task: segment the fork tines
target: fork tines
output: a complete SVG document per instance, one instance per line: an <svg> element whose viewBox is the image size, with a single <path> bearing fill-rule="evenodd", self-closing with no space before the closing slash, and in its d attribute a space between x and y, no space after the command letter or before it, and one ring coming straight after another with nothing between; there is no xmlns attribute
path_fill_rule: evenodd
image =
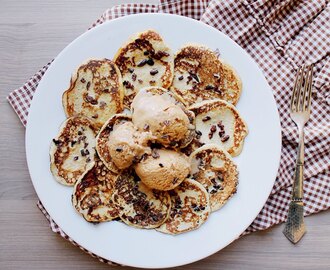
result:
<svg viewBox="0 0 330 270"><path fill-rule="evenodd" d="M304 65L300 67L299 68L296 77L294 85L294 90L292 94L291 103L290 107L292 112L306 111L310 111L312 82L313 69L313 65L309 65L309 66Z"/></svg>

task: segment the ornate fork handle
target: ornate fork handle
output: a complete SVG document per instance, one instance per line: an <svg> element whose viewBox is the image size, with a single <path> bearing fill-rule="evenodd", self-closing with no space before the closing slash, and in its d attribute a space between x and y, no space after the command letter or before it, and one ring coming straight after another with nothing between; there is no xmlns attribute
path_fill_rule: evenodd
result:
<svg viewBox="0 0 330 270"><path fill-rule="evenodd" d="M304 221L304 215L303 192L303 177L304 155L304 137L303 126L301 129L299 126L299 140L298 153L295 170L291 202L289 208L287 220L283 232L284 234L291 242L296 243L302 238L306 231L306 227Z"/></svg>
<svg viewBox="0 0 330 270"><path fill-rule="evenodd" d="M299 127L299 142L298 147L296 164L294 176L293 186L292 197L292 201L301 201L303 198L303 184L304 154L304 132L303 127Z"/></svg>

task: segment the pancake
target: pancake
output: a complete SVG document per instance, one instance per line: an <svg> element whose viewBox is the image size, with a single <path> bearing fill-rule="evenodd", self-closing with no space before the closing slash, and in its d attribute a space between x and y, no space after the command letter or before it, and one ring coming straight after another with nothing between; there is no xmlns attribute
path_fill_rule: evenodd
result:
<svg viewBox="0 0 330 270"><path fill-rule="evenodd" d="M138 177L130 173L120 175L116 180L115 185L115 191L112 199L119 209L119 216L123 222L131 226L148 229L158 227L165 222L168 217L170 211L171 205L170 197L166 191L161 191L150 189L138 179Z"/></svg>
<svg viewBox="0 0 330 270"><path fill-rule="evenodd" d="M156 137L156 141L166 147L171 148L182 148L189 144L194 137L195 129L195 118L194 113L188 110L184 106L171 91L160 87L147 87L142 89L141 89L134 99L131 107L133 124L141 131L149 131Z"/></svg>
<svg viewBox="0 0 330 270"><path fill-rule="evenodd" d="M93 119L100 128L113 114L122 112L123 106L124 91L120 72L116 65L109 59L95 59L90 60L78 67L77 71L73 74L70 83L70 87L63 93L62 100L65 113L68 118L75 115L83 115Z"/></svg>
<svg viewBox="0 0 330 270"><path fill-rule="evenodd" d="M194 112L196 117L196 132L198 133L199 141L204 144L213 143L218 144L233 156L239 155L242 149L244 142L244 140L248 133L248 129L246 124L235 107L227 102L222 100L215 100L213 101L205 101L191 106L188 109Z"/></svg>
<svg viewBox="0 0 330 270"><path fill-rule="evenodd" d="M73 186L78 179L82 177L85 173L93 167L95 155L95 139L97 128L94 122L88 118L84 117L76 116L67 119L61 126L60 129L59 134L52 140L50 148L50 168L53 175L58 182L64 185Z"/></svg>
<svg viewBox="0 0 330 270"><path fill-rule="evenodd" d="M96 150L100 158L108 169L115 173L119 173L120 169L115 165L111 158L109 149L108 144L110 134L114 129L117 126L123 124L121 123L129 122L131 121L131 117L123 114L116 114L107 121L103 126L99 132L96 138Z"/></svg>
<svg viewBox="0 0 330 270"><path fill-rule="evenodd" d="M117 175L106 168L102 161L98 159L95 163L95 166L80 179L76 183L73 190L72 199L72 203L76 210L80 214L89 222L101 222L113 220L118 217L118 212L117 207L113 204L112 199L114 185Z"/></svg>
<svg viewBox="0 0 330 270"><path fill-rule="evenodd" d="M176 53L174 63L174 79L171 89L181 100L187 106L206 100L223 99L233 104L236 104L240 96L242 86L241 81L236 72L227 64L223 65L215 52L203 46L197 45L187 45Z"/></svg>
<svg viewBox="0 0 330 270"><path fill-rule="evenodd" d="M165 88L169 88L173 79L173 55L169 47L164 42L162 37L158 33L153 30L149 30L137 34L131 38L130 38L128 42L120 48L114 58L114 61L118 67L123 77L123 84L125 91L124 105L129 108L132 101L136 94L141 88L149 86L157 86Z"/></svg>
<svg viewBox="0 0 330 270"><path fill-rule="evenodd" d="M198 228L206 221L210 214L210 210L209 199L208 193L202 185L196 181L191 179L186 179L177 187L173 190L169 191L171 198L172 205L170 215L166 222L155 230L168 234L178 234L190 231Z"/></svg>
<svg viewBox="0 0 330 270"><path fill-rule="evenodd" d="M217 145L213 144L208 144L198 149L191 154L190 159L192 166L192 170L191 177L203 185L209 194L211 211L215 211L219 209L236 193L238 182L238 172L237 167L228 153Z"/></svg>

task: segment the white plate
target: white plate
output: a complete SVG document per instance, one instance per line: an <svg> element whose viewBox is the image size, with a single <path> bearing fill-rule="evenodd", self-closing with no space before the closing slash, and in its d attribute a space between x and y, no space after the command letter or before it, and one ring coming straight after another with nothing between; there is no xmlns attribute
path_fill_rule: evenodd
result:
<svg viewBox="0 0 330 270"><path fill-rule="evenodd" d="M36 191L42 203L54 220L72 239L85 248L102 257L121 264L146 268L172 267L190 263L206 257L220 250L239 237L254 219L262 208L273 186L279 163L281 143L281 136L278 112L270 88L257 65L245 51L229 38L215 29L194 20L174 15L143 14L129 16L107 22L83 34L66 47L57 57L44 76L33 99L26 131L26 151L29 170ZM49 169L49 147L51 140L58 132L59 126L65 119L61 101L62 92L69 86L70 76L77 66L87 58L102 57L112 58L119 47L133 34L151 28L157 30L174 52L180 47L188 43L204 44L214 50L218 48L223 59L235 68L242 79L243 91L237 107L249 126L249 134L246 139L242 154L234 160L239 166L240 180L237 193L222 209L212 214L206 223L197 230L177 236L166 235L152 230L135 229L118 222L112 222L95 225L86 222L81 216L77 214L71 204L71 196L72 188L63 186L54 180Z"/></svg>

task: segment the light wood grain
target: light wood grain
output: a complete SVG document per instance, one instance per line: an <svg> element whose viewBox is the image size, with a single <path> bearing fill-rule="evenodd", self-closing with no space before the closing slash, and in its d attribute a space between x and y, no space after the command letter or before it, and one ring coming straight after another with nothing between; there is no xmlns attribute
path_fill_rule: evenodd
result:
<svg viewBox="0 0 330 270"><path fill-rule="evenodd" d="M24 129L5 98L9 92L19 86L36 71L61 51L66 45L83 32L100 16L105 9L117 4L130 1L98 1L76 0L67 1L63 0L53 1L19 1L1 0L0 7L0 141L0 269L109 269L113 268L99 262L50 231L47 221L37 208L36 203L37 198L31 182L26 164L24 142ZM330 210L305 219L309 230L307 234L298 245L294 246L283 237L281 225L265 231L246 236L236 241L221 251L201 261L177 269L330 269ZM154 0L134 2L157 3ZM177 256L184 256L184 251Z"/></svg>

